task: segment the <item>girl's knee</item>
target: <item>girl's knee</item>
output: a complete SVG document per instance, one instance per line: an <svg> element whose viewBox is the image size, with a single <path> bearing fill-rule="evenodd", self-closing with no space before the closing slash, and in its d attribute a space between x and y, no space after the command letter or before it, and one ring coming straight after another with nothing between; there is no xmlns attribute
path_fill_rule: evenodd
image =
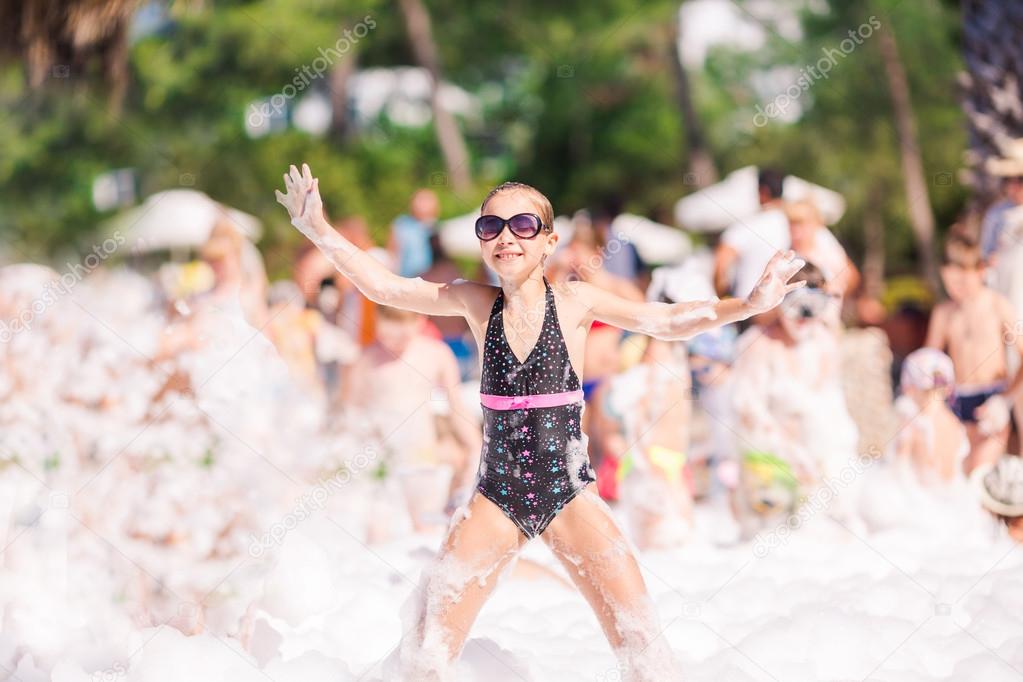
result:
<svg viewBox="0 0 1023 682"><path fill-rule="evenodd" d="M482 588L486 587L489 581L495 577L502 565L511 554L483 559L464 559L452 552L437 558L427 570L423 584L428 602L434 603L439 602L456 601L475 584Z"/></svg>

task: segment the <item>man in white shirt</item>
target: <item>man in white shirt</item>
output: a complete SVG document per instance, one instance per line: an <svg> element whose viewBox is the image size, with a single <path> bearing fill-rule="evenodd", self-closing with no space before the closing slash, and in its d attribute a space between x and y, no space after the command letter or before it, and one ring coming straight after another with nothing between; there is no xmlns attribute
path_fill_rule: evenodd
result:
<svg viewBox="0 0 1023 682"><path fill-rule="evenodd" d="M714 285L719 296L745 297L749 294L769 261L777 251L787 250L790 246L790 233L788 221L783 209L782 190L785 174L774 168L762 168L759 173L758 186L761 208L759 213L732 225L725 230L715 253Z"/></svg>

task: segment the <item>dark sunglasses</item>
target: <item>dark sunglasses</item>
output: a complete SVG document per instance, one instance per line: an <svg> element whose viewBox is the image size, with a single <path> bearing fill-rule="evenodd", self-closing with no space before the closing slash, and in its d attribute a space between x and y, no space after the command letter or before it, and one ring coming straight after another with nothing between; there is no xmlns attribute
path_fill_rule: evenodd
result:
<svg viewBox="0 0 1023 682"><path fill-rule="evenodd" d="M478 238L484 241L491 241L500 235L506 224L516 237L524 239L533 239L546 227L539 216L531 213L520 213L506 220L496 215L482 215L475 221L475 231Z"/></svg>

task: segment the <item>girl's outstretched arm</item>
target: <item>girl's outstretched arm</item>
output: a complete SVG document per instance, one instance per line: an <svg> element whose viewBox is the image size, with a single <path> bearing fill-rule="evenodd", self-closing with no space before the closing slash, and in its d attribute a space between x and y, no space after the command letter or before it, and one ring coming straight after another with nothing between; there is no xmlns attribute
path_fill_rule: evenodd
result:
<svg viewBox="0 0 1023 682"><path fill-rule="evenodd" d="M746 299L711 300L670 304L661 302L635 303L583 282L572 283L582 303L590 309L595 319L622 328L666 340L684 340L714 328L768 311L779 304L788 292L805 285L804 281L789 283L789 281L806 263L792 251L776 253L767 266L760 280Z"/></svg>
<svg viewBox="0 0 1023 682"><path fill-rule="evenodd" d="M419 277L407 278L399 276L337 232L324 218L318 184L307 164L302 164L301 172L292 164L284 177L287 194L275 191L277 199L289 212L292 224L302 232L326 257L333 266L353 283L367 298L376 303L432 315L465 316L469 290L480 285L462 280L449 283L428 282Z"/></svg>

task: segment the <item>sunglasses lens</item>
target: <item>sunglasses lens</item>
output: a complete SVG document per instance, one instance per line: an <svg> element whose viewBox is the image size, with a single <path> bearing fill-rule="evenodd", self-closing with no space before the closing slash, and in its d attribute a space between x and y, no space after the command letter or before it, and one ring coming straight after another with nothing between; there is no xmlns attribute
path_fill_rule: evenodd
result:
<svg viewBox="0 0 1023 682"><path fill-rule="evenodd" d="M479 239L486 241L494 239L499 235L503 228L503 221L499 218L495 216L481 216L476 222L476 233Z"/></svg>
<svg viewBox="0 0 1023 682"><path fill-rule="evenodd" d="M540 232L541 224L536 216L529 214L518 214L509 219L509 224L512 231L516 236L523 238L531 238L535 236Z"/></svg>

